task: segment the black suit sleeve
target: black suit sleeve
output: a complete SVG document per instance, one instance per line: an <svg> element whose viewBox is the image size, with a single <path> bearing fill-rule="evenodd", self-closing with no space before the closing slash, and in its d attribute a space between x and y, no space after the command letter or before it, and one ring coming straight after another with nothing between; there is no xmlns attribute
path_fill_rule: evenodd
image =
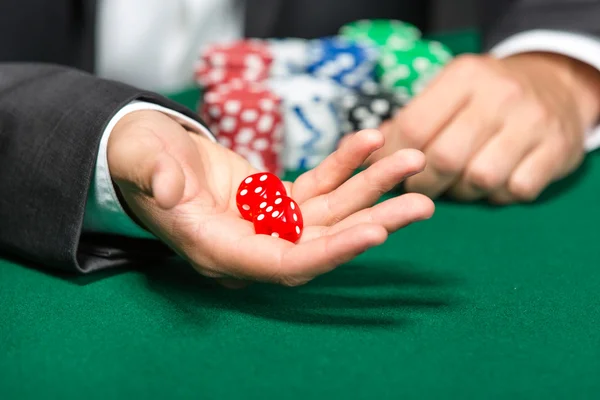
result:
<svg viewBox="0 0 600 400"><path fill-rule="evenodd" d="M537 29L555 30L593 36L600 36L600 0L486 0L482 3L482 17L484 37L484 49L488 50L504 39L520 32Z"/></svg>
<svg viewBox="0 0 600 400"><path fill-rule="evenodd" d="M85 272L122 265L135 259L137 254L145 254L144 247L139 252L139 242L113 237L81 237L83 218L88 191L95 166L100 140L106 125L117 111L135 99L148 101L171 108L197 120L195 113L159 96L119 83L101 79L76 70L52 65L0 63L0 255L17 257L45 267L72 271Z"/></svg>

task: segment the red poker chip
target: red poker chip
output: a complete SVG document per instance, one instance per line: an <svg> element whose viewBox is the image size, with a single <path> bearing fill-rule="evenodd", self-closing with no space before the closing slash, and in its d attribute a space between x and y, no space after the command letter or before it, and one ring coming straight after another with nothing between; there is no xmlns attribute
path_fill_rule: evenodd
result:
<svg viewBox="0 0 600 400"><path fill-rule="evenodd" d="M248 82L261 82L266 80L269 76L269 70L235 68L226 69L222 68L210 68L205 66L195 70L195 81L206 89L209 89L216 85L229 82L236 80L242 80Z"/></svg>
<svg viewBox="0 0 600 400"><path fill-rule="evenodd" d="M269 172L282 177L283 171L283 164L281 161L281 153L275 150L268 148L264 150L258 150L255 148L244 146L235 146L230 149L245 158L252 166L261 171Z"/></svg>
<svg viewBox="0 0 600 400"><path fill-rule="evenodd" d="M230 42L214 44L205 49L199 58L210 68L225 68L262 69L270 66L273 61L273 57L269 45L265 41L254 39L247 39Z"/></svg>
<svg viewBox="0 0 600 400"><path fill-rule="evenodd" d="M273 55L267 42L254 39L247 39L231 42L211 45L202 52L199 59L196 64L194 73L196 82L200 85L206 88L236 79L240 79L251 82L256 82L263 81L268 78L273 60Z"/></svg>
<svg viewBox="0 0 600 400"><path fill-rule="evenodd" d="M229 105L231 112L229 113L234 114L242 109L246 110L249 108L257 108L257 112L267 113L277 111L281 103L281 98L276 94L267 86L263 84L254 82L248 82L237 79L215 87L205 92L203 105L219 105L225 107L225 103L235 100L240 103L239 107Z"/></svg>
<svg viewBox="0 0 600 400"><path fill-rule="evenodd" d="M281 156L283 145L281 99L266 86L259 83L251 83L238 80L216 86L205 93L203 103L200 110L201 115L219 142L223 145L244 157L257 169L271 172L280 175L282 171L282 163Z"/></svg>

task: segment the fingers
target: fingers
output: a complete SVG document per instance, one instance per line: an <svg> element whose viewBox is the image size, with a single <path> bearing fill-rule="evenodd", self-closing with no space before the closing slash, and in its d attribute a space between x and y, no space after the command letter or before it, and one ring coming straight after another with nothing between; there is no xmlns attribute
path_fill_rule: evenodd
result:
<svg viewBox="0 0 600 400"><path fill-rule="evenodd" d="M473 77L470 73L473 69L472 63L476 63L476 57L465 56L457 59L445 68L441 72L420 95L416 96L406 107L400 110L394 119L394 124L397 131L396 134L400 137L398 145L402 148L410 148L423 149L429 141L433 139L436 135L464 106L470 98L472 87L471 81Z"/></svg>
<svg viewBox="0 0 600 400"><path fill-rule="evenodd" d="M382 134L384 138L384 143L385 143L383 147L375 151L367 158L363 164L363 166L367 166L373 164L379 160L392 153L396 150L402 148L396 144L397 137L394 134L394 130L393 119L389 120L385 121L380 125L378 129Z"/></svg>
<svg viewBox="0 0 600 400"><path fill-rule="evenodd" d="M433 215L435 208L433 201L426 196L414 193L411 193L393 198L367 209L362 210L348 217L329 228L326 232L328 234L333 234L353 226L366 223L374 223L382 226L386 229L388 233L392 233L415 222L429 219Z"/></svg>
<svg viewBox="0 0 600 400"><path fill-rule="evenodd" d="M371 153L382 146L384 142L382 134L375 130L364 130L350 136L348 140L343 143L340 148L330 155L317 167L300 176L293 185L292 190L292 197L300 204L309 199L331 191L335 189L348 179L363 163Z"/></svg>
<svg viewBox="0 0 600 400"><path fill-rule="evenodd" d="M574 159L567 150L563 141L559 135L553 135L550 139L545 141L528 154L513 172L508 180L505 188L502 188L491 195L490 200L495 203L502 204L506 204L514 202L530 202L537 199L545 187L554 181L569 173L576 166L580 164L582 151Z"/></svg>
<svg viewBox="0 0 600 400"><path fill-rule="evenodd" d="M330 271L336 267L350 260L365 251L384 242L387 238L387 232L383 227L375 224L360 224L331 235L318 236L314 239L295 244L265 235L252 235L241 238L236 244L235 251L229 251L223 254L222 264L228 266L227 274L237 279L264 282L270 282L290 286L302 285L317 276Z"/></svg>
<svg viewBox="0 0 600 400"><path fill-rule="evenodd" d="M427 144L437 136L444 126L448 124L469 100L473 89L473 81L477 72L481 69L482 57L472 56L463 56L458 58L440 72L421 94L417 96L394 116L389 125L382 129L386 135L386 145L381 149L375 152L368 160L370 164L385 157L399 149L406 148L412 148L423 150Z"/></svg>
<svg viewBox="0 0 600 400"><path fill-rule="evenodd" d="M331 225L364 208L369 207L379 200L381 196L399 184L402 180L423 170L425 163L424 155L420 151L409 149L399 151L394 154L379 161L360 173L354 176L335 190L331 192L312 199L301 205L306 225Z"/></svg>
<svg viewBox="0 0 600 400"><path fill-rule="evenodd" d="M506 187L503 187L488 195L488 200L490 204L501 206L499 205L507 205L511 204L515 202L514 196L510 193Z"/></svg>
<svg viewBox="0 0 600 400"><path fill-rule="evenodd" d="M406 183L406 190L422 193L435 198L462 181L465 174L470 174L469 167L475 157L498 135L501 130L511 132L509 136L502 137L519 144L532 138L522 134L531 126L539 130L542 118L536 118L537 114L542 115L541 108L529 100L520 84L498 71L497 65L484 59L478 59L471 68L467 63L463 63L465 69L475 71L474 77L466 84L474 88L469 100L450 122L426 145L424 152L427 158L427 167L424 173L410 179ZM458 192L463 199L473 199L486 193L476 184L471 187L467 184L459 187ZM520 136L511 133L520 130ZM474 179L479 178L475 169ZM531 123L523 126L525 121ZM479 162L474 166L480 168Z"/></svg>
<svg viewBox="0 0 600 400"><path fill-rule="evenodd" d="M299 244L294 244L265 235L253 235L244 237L236 243L235 250L223 253L227 259L221 262L229 267L226 274L235 278L222 278L217 281L228 288L241 288L246 286L249 281L269 282L289 286L296 286L304 284L318 276L324 274L349 261L371 248L382 244L388 238L388 232L393 232L413 222L429 218L433 212L433 202L423 195L409 194L382 203L369 210L364 210L350 217L331 228L321 227L307 227Z"/></svg>
<svg viewBox="0 0 600 400"><path fill-rule="evenodd" d="M493 137L474 155L463 170L461 179L449 190L449 194L458 199L466 201L472 201L484 197L488 194L495 192L507 184L508 180L515 169L529 152L542 141L544 137L556 132L551 130L537 117L532 106L520 105L513 110L509 112L504 126L498 134Z"/></svg>
<svg viewBox="0 0 600 400"><path fill-rule="evenodd" d="M535 200L546 186L552 182L564 161L564 155L559 154L557 150L550 142L534 150L513 173L507 185L509 191L517 201L522 201L527 202Z"/></svg>
<svg viewBox="0 0 600 400"><path fill-rule="evenodd" d="M342 136L337 145L337 149L339 149L345 146L348 141L352 138L355 133L350 133Z"/></svg>
<svg viewBox="0 0 600 400"><path fill-rule="evenodd" d="M327 235L295 246L284 254L281 260L283 269L271 276L274 282L288 286L295 286L303 284L318 276L326 273L351 260L367 250L383 243L387 238L387 232L382 226L371 224L362 224L354 226L331 235Z"/></svg>
<svg viewBox="0 0 600 400"><path fill-rule="evenodd" d="M427 158L427 166L424 172L408 180L405 186L407 191L422 193L432 198L437 197L444 192L459 178L472 155L479 150L490 137L496 132L498 125L492 113L487 110L486 103L473 100L448 125L424 150Z"/></svg>

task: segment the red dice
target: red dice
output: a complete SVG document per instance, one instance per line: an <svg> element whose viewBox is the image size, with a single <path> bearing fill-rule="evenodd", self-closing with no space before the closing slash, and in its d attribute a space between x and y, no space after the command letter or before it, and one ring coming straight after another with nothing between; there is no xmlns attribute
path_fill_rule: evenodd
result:
<svg viewBox="0 0 600 400"><path fill-rule="evenodd" d="M298 206L294 200L286 196L283 196L261 203L254 219L254 225L257 234L265 234L284 239L292 242L296 242L300 238L303 226L303 219Z"/></svg>
<svg viewBox="0 0 600 400"><path fill-rule="evenodd" d="M286 195L286 191L284 186L280 179L274 174L264 172L248 176L239 186L236 197L236 203L239 211L244 219L252 221L255 215L254 213L263 202L277 196Z"/></svg>
<svg viewBox="0 0 600 400"><path fill-rule="evenodd" d="M298 204L292 199L288 197L284 186L277 176L269 173L258 173L247 177L239 186L236 197L237 206L243 218L253 222L257 234L264 234L284 239L295 243L301 236L303 229L303 218Z"/></svg>

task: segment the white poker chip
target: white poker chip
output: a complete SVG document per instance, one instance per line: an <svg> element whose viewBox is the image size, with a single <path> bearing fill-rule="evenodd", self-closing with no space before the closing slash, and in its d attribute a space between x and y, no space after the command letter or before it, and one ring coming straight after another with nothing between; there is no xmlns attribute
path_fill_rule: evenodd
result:
<svg viewBox="0 0 600 400"><path fill-rule="evenodd" d="M342 119L341 100L349 92L333 81L308 75L298 75L285 78L273 79L269 80L268 84L272 91L281 97L284 123L284 144L283 159L287 169L312 168L334 151L342 131Z"/></svg>
<svg viewBox="0 0 600 400"><path fill-rule="evenodd" d="M311 103L317 101L324 101L337 102L345 94L349 92L333 81L328 79L315 77L308 75L299 75L283 79L273 79L269 80L268 85L274 93L281 97L284 103L292 104L301 103Z"/></svg>
<svg viewBox="0 0 600 400"><path fill-rule="evenodd" d="M296 38L287 38L283 39L269 39L268 41L270 49L273 55L272 76L286 76L303 73L308 65L308 45L307 40Z"/></svg>
<svg viewBox="0 0 600 400"><path fill-rule="evenodd" d="M383 99L376 99L371 102L371 109L376 113L380 115L384 115L385 114L389 111L390 107L390 102Z"/></svg>

